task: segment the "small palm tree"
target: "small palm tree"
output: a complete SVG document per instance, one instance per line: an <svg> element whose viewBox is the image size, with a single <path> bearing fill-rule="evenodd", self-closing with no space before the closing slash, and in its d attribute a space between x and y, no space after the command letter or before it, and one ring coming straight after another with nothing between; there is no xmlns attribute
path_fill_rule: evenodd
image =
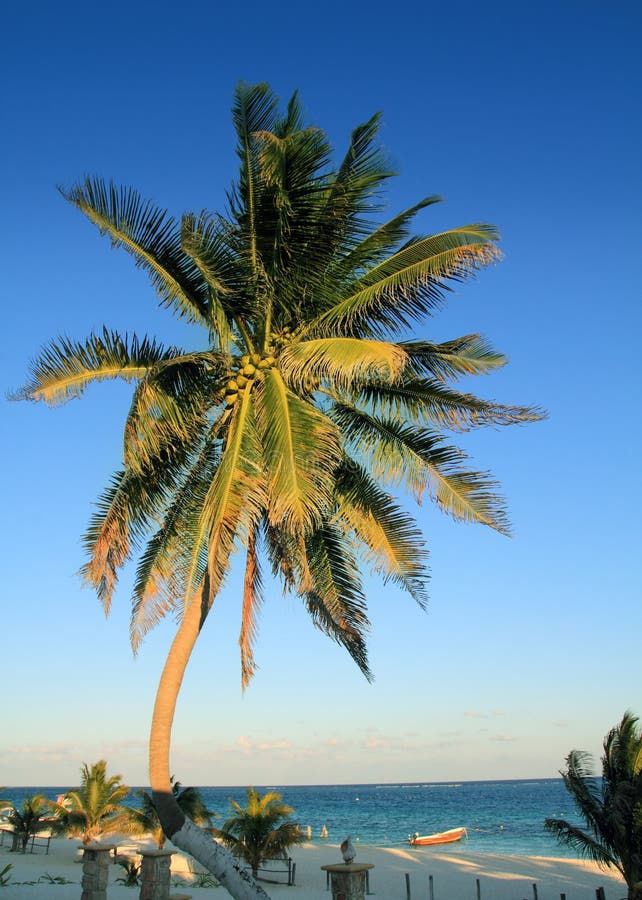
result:
<svg viewBox="0 0 642 900"><path fill-rule="evenodd" d="M83 762L81 769L81 784L78 789L67 792L61 802L48 804L55 815L53 828L56 832L78 837L86 844L108 834L118 833L131 833L132 827L128 816L122 802L129 793L129 787L121 782L122 775L107 776L107 764L104 759L90 766Z"/></svg>
<svg viewBox="0 0 642 900"><path fill-rule="evenodd" d="M160 850L164 847L167 837L163 829L154 803L151 794L144 790L139 790L135 793L140 799L140 809L127 807L133 828L141 834L151 833ZM182 787L181 783L172 776L171 781L173 795L178 805L187 818L199 825L209 829L212 825L212 819L216 814L207 808L198 789L194 787Z"/></svg>
<svg viewBox="0 0 642 900"><path fill-rule="evenodd" d="M41 829L43 825L43 820L48 810L48 802L42 793L31 796L26 796L23 800L21 809L11 803L8 819L14 831L14 835L12 849L25 852L30 837Z"/></svg>
<svg viewBox="0 0 642 900"><path fill-rule="evenodd" d="M544 828L556 835L560 842L573 846L580 854L604 867L614 867L620 871L627 885L629 900L642 898L642 733L637 728L638 718L626 711L620 723L609 732L605 739L601 779L594 776L592 756L584 751L572 750L568 756L566 770L561 772L565 785L585 823L586 831L562 819L546 819Z"/></svg>
<svg viewBox="0 0 642 900"><path fill-rule="evenodd" d="M283 803L280 794L271 791L262 796L251 786L247 791L247 805L244 809L235 801L230 801L232 811L236 814L226 820L222 829L216 831L216 836L237 856L249 864L255 878L262 861L283 857L289 848L305 840L305 836L301 833L297 824L288 820L294 809Z"/></svg>

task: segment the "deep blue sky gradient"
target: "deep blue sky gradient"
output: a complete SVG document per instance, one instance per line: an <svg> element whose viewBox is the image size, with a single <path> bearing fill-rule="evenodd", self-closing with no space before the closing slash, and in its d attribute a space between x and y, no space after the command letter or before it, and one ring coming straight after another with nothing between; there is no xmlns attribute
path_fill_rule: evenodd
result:
<svg viewBox="0 0 642 900"><path fill-rule="evenodd" d="M544 405L551 417L536 426L464 436L462 443L480 467L493 468L508 498L515 535L510 541L482 528L453 524L427 504L417 512L432 551L431 605L426 615L391 587L369 582L375 686L368 686L341 651L314 631L296 600L268 592L256 654L261 668L246 697L241 698L237 646L239 595L236 574L216 605L188 672L177 715L173 769L183 781L211 784L345 782L551 776L572 746L598 751L603 735L628 707L642 714L640 576L641 202L641 6L635 2L433 3L215 4L191 1L170 8L146 3L12 5L0 28L3 342L2 383L8 393L25 381L29 359L56 334L80 338L103 325L189 344L190 334L158 306L145 277L122 250L118 252L55 191L91 173L132 185L174 213L223 206L236 166L229 109L236 81L268 81L284 100L298 88L311 122L325 129L340 156L355 125L382 110L381 138L400 175L389 184L389 216L433 192L446 201L421 213L417 228L424 232L486 220L500 226L505 259L454 294L447 308L416 333L436 340L479 330L511 359L504 371L466 386L501 401ZM132 784L146 781L146 740L154 689L172 633L171 621L152 634L135 662L128 649L128 571L109 621L75 575L83 560L80 538L93 502L119 461L130 388L103 384L61 409L3 401L2 629L4 688L0 784L74 783L80 763L103 757Z"/></svg>

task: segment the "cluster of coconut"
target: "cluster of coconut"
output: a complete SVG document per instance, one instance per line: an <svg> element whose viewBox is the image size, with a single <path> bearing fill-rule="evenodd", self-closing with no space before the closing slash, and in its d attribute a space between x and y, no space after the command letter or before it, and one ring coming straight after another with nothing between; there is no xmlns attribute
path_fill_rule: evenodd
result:
<svg viewBox="0 0 642 900"><path fill-rule="evenodd" d="M262 380L265 375L265 370L272 367L276 361L269 349L266 354L262 356L258 354L245 355L240 358L239 363L231 367L232 373L225 389L225 400L228 407L233 406L238 397L239 393L243 393L248 386L255 380Z"/></svg>
<svg viewBox="0 0 642 900"><path fill-rule="evenodd" d="M275 354L292 342L293 332L291 326L285 326L282 331L270 333L271 344L263 354L243 355L237 364L231 365L231 375L225 389L225 402L228 407L232 407L238 398L239 393L243 393L252 382L262 380L265 376L265 371L275 365L276 361Z"/></svg>

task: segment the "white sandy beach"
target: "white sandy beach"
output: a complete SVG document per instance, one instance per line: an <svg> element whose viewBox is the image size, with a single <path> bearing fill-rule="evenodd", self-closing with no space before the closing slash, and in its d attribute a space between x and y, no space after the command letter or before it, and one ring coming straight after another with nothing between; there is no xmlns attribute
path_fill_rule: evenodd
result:
<svg viewBox="0 0 642 900"><path fill-rule="evenodd" d="M411 900L425 900L428 896L429 876L433 876L434 900L475 900L478 878L482 900L530 900L534 897L533 884L537 885L538 900L558 900L563 892L568 900L595 900L596 887L604 886L607 900L618 900L626 896L626 886L615 872L606 873L589 863L553 858L508 856L467 853L451 853L435 848L386 848L358 845L356 862L371 863L370 888L372 895L387 900L406 900L406 873L410 878ZM0 900L80 900L81 892L80 844L77 840L53 839L47 856L40 847L34 854L9 852L6 846L0 848L0 870L12 863L10 884L0 888ZM293 849L292 856L296 864L296 884L290 887L284 884L262 884L270 897L282 900L327 900L326 875L319 866L341 862L338 844L305 844ZM189 894L196 900L229 896L220 888L202 888L187 885L192 880L190 861L178 851L172 858L173 882L183 882L174 891ZM108 900L138 900L139 888L125 886L114 881L124 873L120 866L111 864ZM46 875L67 879L67 884L47 884ZM128 839L122 843L133 850L134 843Z"/></svg>

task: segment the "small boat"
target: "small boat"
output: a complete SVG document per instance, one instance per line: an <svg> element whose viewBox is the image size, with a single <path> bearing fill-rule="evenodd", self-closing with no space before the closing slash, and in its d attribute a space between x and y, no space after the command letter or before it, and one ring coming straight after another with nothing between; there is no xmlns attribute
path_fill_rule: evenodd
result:
<svg viewBox="0 0 642 900"><path fill-rule="evenodd" d="M422 836L417 833L408 837L409 843L413 846L423 846L443 844L459 841L465 836L468 837L466 827L459 827L445 831Z"/></svg>

